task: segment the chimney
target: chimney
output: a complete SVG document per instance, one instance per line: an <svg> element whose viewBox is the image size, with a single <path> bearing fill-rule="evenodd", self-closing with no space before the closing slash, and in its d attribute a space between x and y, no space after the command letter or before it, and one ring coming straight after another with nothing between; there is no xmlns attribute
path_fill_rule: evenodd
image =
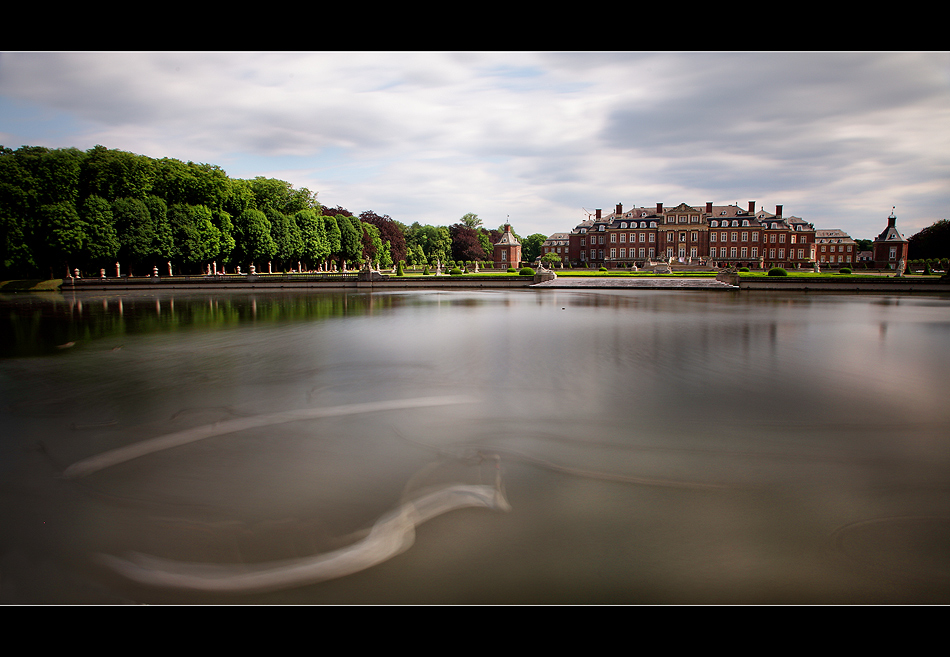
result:
<svg viewBox="0 0 950 657"><path fill-rule="evenodd" d="M892 208L892 212L888 218L888 228L892 227L896 228L896 216Z"/></svg>
<svg viewBox="0 0 950 657"><path fill-rule="evenodd" d="M755 206L756 202L754 201L749 201L748 203L749 213L754 215L755 211Z"/></svg>
<svg viewBox="0 0 950 657"><path fill-rule="evenodd" d="M656 206L656 214L662 214L663 212L663 204L661 203L657 203Z"/></svg>
<svg viewBox="0 0 950 657"><path fill-rule="evenodd" d="M602 210L600 209L596 209L595 213L595 218L598 220L600 220L602 215Z"/></svg>
<svg viewBox="0 0 950 657"><path fill-rule="evenodd" d="M618 216L622 214L622 204L619 204L619 202L616 206L616 215L618 215Z"/></svg>
<svg viewBox="0 0 950 657"><path fill-rule="evenodd" d="M711 202L707 202L706 205L706 210L705 210L707 214L711 214L712 213L712 209L713 203Z"/></svg>
<svg viewBox="0 0 950 657"><path fill-rule="evenodd" d="M780 218L782 217L783 207L782 205L776 205L776 208L775 215Z"/></svg>

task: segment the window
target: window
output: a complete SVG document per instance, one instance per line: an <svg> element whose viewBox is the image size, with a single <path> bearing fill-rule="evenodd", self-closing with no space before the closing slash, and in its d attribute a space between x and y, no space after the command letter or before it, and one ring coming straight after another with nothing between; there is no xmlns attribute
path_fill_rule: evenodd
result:
<svg viewBox="0 0 950 657"><path fill-rule="evenodd" d="M694 231L691 234L691 241L698 241L698 232Z"/></svg>
<svg viewBox="0 0 950 657"><path fill-rule="evenodd" d="M582 246L586 246L586 238L580 238L580 245Z"/></svg>
<svg viewBox="0 0 950 657"><path fill-rule="evenodd" d="M603 235L599 235L601 236L598 236L598 243L600 244L604 244L605 242L605 238Z"/></svg>
<svg viewBox="0 0 950 657"><path fill-rule="evenodd" d="M617 235L616 233L612 233L610 236L610 242L612 243L616 243L617 241Z"/></svg>
<svg viewBox="0 0 950 657"><path fill-rule="evenodd" d="M679 235L679 242L685 242L686 240L686 233L684 232L680 232Z"/></svg>
<svg viewBox="0 0 950 657"><path fill-rule="evenodd" d="M754 259L758 257L758 251L757 247L752 247L751 252L751 257Z"/></svg>
<svg viewBox="0 0 950 657"><path fill-rule="evenodd" d="M803 260L804 258L804 249L798 249L798 256L797 256L799 260Z"/></svg>
<svg viewBox="0 0 950 657"><path fill-rule="evenodd" d="M720 241L725 242L727 241L727 234L726 232L722 232L720 235Z"/></svg>
<svg viewBox="0 0 950 657"><path fill-rule="evenodd" d="M731 240L733 241L737 241L738 237L738 233L736 232L732 232L731 235Z"/></svg>
<svg viewBox="0 0 950 657"><path fill-rule="evenodd" d="M711 227L718 227L718 221L716 220L712 220L710 224Z"/></svg>
<svg viewBox="0 0 950 657"><path fill-rule="evenodd" d="M620 251L620 258L622 259L626 258L626 250L625 248L621 248Z"/></svg>
<svg viewBox="0 0 950 657"><path fill-rule="evenodd" d="M626 222L622 222L620 225L620 228L625 229L627 228L627 224Z"/></svg>
<svg viewBox="0 0 950 657"><path fill-rule="evenodd" d="M501 252L501 260L503 261L507 261L507 251L503 250Z"/></svg>
<svg viewBox="0 0 950 657"><path fill-rule="evenodd" d="M769 258L773 260L775 259L775 249L773 248L769 250Z"/></svg>
<svg viewBox="0 0 950 657"><path fill-rule="evenodd" d="M889 260L895 260L896 258L896 247L890 247L889 252Z"/></svg>
<svg viewBox="0 0 950 657"><path fill-rule="evenodd" d="M655 242L656 234L654 233L650 233L649 238L649 242L651 242L651 243ZM642 233L641 235L641 242L642 240Z"/></svg>
<svg viewBox="0 0 950 657"><path fill-rule="evenodd" d="M748 232L742 232L741 235L741 241L745 242L748 241Z"/></svg>
<svg viewBox="0 0 950 657"><path fill-rule="evenodd" d="M745 219L743 220L742 221L742 225L743 227L747 227L751 224L749 224L749 220Z"/></svg>
<svg viewBox="0 0 950 657"><path fill-rule="evenodd" d="M734 227L738 227L739 225L739 224L738 220L733 220L732 222L732 226Z"/></svg>
<svg viewBox="0 0 950 657"><path fill-rule="evenodd" d="M650 228L656 228L657 226L657 222L655 221L651 221L650 224Z"/></svg>
<svg viewBox="0 0 950 657"><path fill-rule="evenodd" d="M717 233L713 232L711 232L710 235L710 242L716 242L717 240Z"/></svg>
<svg viewBox="0 0 950 657"><path fill-rule="evenodd" d="M693 223L699 223L699 216L694 215L690 217L690 222Z"/></svg>
<svg viewBox="0 0 950 657"><path fill-rule="evenodd" d="M753 231L755 232L752 232L752 241L757 242L759 237L759 233L757 231Z"/></svg>
<svg viewBox="0 0 950 657"><path fill-rule="evenodd" d="M779 251L779 259L782 260L785 258L785 250L784 248L780 248Z"/></svg>
<svg viewBox="0 0 950 657"><path fill-rule="evenodd" d="M796 235L792 234L790 238L790 242L793 244L796 243Z"/></svg>
<svg viewBox="0 0 950 657"><path fill-rule="evenodd" d="M776 233L775 235L774 233L770 235L770 240L768 240L772 243L775 243L776 241Z"/></svg>
<svg viewBox="0 0 950 657"><path fill-rule="evenodd" d="M620 236L620 242L626 242L626 233L621 233Z"/></svg>
<svg viewBox="0 0 950 657"><path fill-rule="evenodd" d="M737 256L737 247L731 247L730 250L730 257L732 258L736 258Z"/></svg>
<svg viewBox="0 0 950 657"><path fill-rule="evenodd" d="M655 249L654 247L650 247L649 250L649 258L652 259L655 257ZM642 253L642 248L641 250L641 255Z"/></svg>
<svg viewBox="0 0 950 657"><path fill-rule="evenodd" d="M616 257L616 250L615 248L611 248L610 251L610 257L611 259L615 259Z"/></svg>
<svg viewBox="0 0 950 657"><path fill-rule="evenodd" d="M640 233L639 236L639 240L641 243L646 241L645 239L645 235L644 233ZM652 239L650 240L653 241ZM652 238L652 234L651 237Z"/></svg>
<svg viewBox="0 0 950 657"><path fill-rule="evenodd" d="M785 233L781 233L779 236L779 242L781 243L785 243L786 239L786 235Z"/></svg>
<svg viewBox="0 0 950 657"><path fill-rule="evenodd" d="M741 247L740 251L741 253L741 258L745 260L748 256L748 247Z"/></svg>
<svg viewBox="0 0 950 657"><path fill-rule="evenodd" d="M644 258L645 254L645 249L640 247L639 252L639 256L640 258ZM651 247L650 252L650 256L652 259L653 255L653 250Z"/></svg>
<svg viewBox="0 0 950 657"><path fill-rule="evenodd" d="M717 255L717 248L715 247L711 247L710 250L710 257L715 258Z"/></svg>

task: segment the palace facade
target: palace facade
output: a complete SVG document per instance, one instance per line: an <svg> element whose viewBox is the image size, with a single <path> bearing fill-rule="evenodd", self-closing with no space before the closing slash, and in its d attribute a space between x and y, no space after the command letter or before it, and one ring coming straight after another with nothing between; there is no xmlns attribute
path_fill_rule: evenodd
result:
<svg viewBox="0 0 950 657"><path fill-rule="evenodd" d="M794 268L814 261L816 257L816 231L813 225L798 217L783 215L783 206L777 205L774 213L756 209L756 201L750 201L747 208L731 205L718 206L708 201L704 206L693 206L683 203L667 209L659 202L654 208L636 207L625 211L619 203L612 213L605 215L598 209L592 217L578 225L568 235L568 251L566 261L574 266L615 268L635 266L641 267L652 261L674 259L684 262L721 266L744 266L766 268L777 266ZM562 242L561 234L555 234L548 242Z"/></svg>

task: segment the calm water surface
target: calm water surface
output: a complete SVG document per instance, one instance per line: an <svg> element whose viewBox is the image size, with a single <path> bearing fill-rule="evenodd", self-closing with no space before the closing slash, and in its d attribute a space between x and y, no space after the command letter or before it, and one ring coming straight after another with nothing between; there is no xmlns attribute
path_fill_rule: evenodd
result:
<svg viewBox="0 0 950 657"><path fill-rule="evenodd" d="M0 603L950 603L950 301L948 297L787 294L671 290L487 291L16 295L0 301ZM370 561L341 576L312 575L319 555L338 555L327 569L358 554ZM498 492L509 505L454 504L461 487ZM395 510L401 519L398 550L374 542ZM445 505L423 523L417 514L424 494ZM155 581L140 582L116 564L141 563ZM195 580L229 582L229 591L196 590Z"/></svg>

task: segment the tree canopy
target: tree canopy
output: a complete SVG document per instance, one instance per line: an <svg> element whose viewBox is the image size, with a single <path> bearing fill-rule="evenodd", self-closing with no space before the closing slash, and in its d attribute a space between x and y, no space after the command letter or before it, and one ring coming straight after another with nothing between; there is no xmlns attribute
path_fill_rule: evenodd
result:
<svg viewBox="0 0 950 657"><path fill-rule="evenodd" d="M77 268L85 275L96 274L101 267L111 271L118 261L124 274L148 275L156 265L164 272L169 261L178 273L203 273L213 260L220 265L257 265L262 272L268 262L285 269L296 268L298 262L314 270L332 262L354 268L368 258L386 268L401 262L417 265L489 259L503 227L496 231L484 228L478 215L467 212L454 226L408 225L369 209L357 215L341 206L322 207L316 193L285 181L259 176L252 179L230 178L220 166L165 157L158 159L97 145L86 152L75 148L52 149L40 146L0 147L0 278L60 277Z"/></svg>
<svg viewBox="0 0 950 657"><path fill-rule="evenodd" d="M950 221L945 220L938 221L922 230L916 234L908 238L909 245L908 258L913 260L950 257Z"/></svg>

